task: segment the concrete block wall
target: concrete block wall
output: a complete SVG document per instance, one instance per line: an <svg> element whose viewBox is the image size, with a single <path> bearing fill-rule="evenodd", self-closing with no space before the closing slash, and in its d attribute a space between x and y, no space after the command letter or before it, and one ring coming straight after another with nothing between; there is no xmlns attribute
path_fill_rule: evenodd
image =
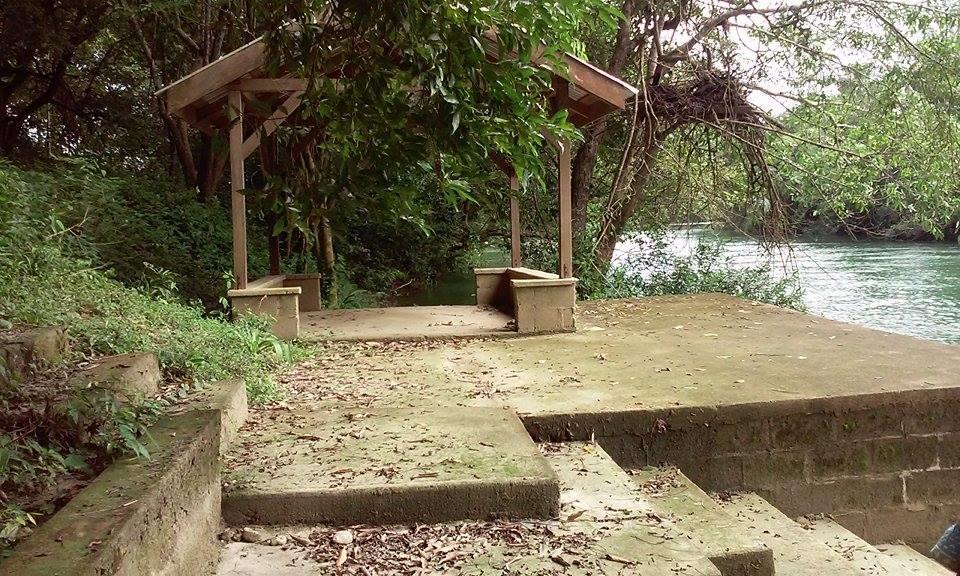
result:
<svg viewBox="0 0 960 576"><path fill-rule="evenodd" d="M558 439L592 435L623 468L638 468L649 465L674 464L707 491L741 491L757 493L791 516L820 513L831 514L839 523L872 543L903 541L921 550L928 550L949 523L960 519L960 392L948 390L923 390L906 394L886 394L798 403L790 402L701 409L663 410L632 414L596 415L593 422L563 425L558 421L533 421L526 423L534 436Z"/></svg>

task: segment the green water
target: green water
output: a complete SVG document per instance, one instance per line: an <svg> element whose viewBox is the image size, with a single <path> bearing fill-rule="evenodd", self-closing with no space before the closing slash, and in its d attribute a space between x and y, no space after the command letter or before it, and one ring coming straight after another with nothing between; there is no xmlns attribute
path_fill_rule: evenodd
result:
<svg viewBox="0 0 960 576"><path fill-rule="evenodd" d="M960 343L960 247L951 243L908 243L830 239L818 240L798 240L774 254L766 254L750 239L739 237L725 237L725 252L733 265L743 267L769 261L777 274L798 273L804 293L804 302L808 312L829 318L889 331L952 343ZM467 304L474 301L473 273L451 274L434 286L404 299L401 303L406 305ZM716 237L714 232L700 228L693 228L674 232L670 249L679 254L690 253L702 237ZM486 252L479 266L504 266L508 257L496 252ZM617 247L620 256L634 248L627 243Z"/></svg>

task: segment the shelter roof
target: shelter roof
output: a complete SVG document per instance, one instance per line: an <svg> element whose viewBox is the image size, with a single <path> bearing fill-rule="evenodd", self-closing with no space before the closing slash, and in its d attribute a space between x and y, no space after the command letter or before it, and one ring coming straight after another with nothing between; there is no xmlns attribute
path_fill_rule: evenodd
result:
<svg viewBox="0 0 960 576"><path fill-rule="evenodd" d="M228 92L238 89L247 93L259 93L258 99L281 102L306 88L307 80L292 77L288 74L272 75L267 70L267 46L264 38L260 37L158 91L157 95L164 95L170 111L202 130L209 132L228 126L226 101ZM574 126L584 126L616 110L621 109L638 93L637 89L628 83L567 52L562 59L567 74L549 68L554 77L554 86L560 81L569 81L566 100L563 107L569 111L569 117ZM487 41L484 46L489 58L497 58L496 42Z"/></svg>

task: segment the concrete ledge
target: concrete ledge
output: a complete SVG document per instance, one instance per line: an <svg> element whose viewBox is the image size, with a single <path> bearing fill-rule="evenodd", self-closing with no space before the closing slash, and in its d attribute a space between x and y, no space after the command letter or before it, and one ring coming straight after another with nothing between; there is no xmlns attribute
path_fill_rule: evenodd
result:
<svg viewBox="0 0 960 576"><path fill-rule="evenodd" d="M538 334L575 331L576 278L560 278L555 274L527 268L484 268L475 270L476 296L478 306L491 306L515 317L518 334Z"/></svg>
<svg viewBox="0 0 960 576"><path fill-rule="evenodd" d="M275 296L295 295L299 296L302 292L301 288L297 287L267 287L265 288L256 288L234 289L227 291L228 298L234 299L235 298Z"/></svg>
<svg viewBox="0 0 960 576"><path fill-rule="evenodd" d="M510 288L518 332L525 334L537 334L575 331L576 286L577 278L539 278L537 279L510 279Z"/></svg>
<svg viewBox="0 0 960 576"><path fill-rule="evenodd" d="M220 481L218 459L221 422L219 411L202 411L166 418L151 429L151 458L147 460L124 460L113 465L26 540L16 547L11 557L0 566L1 573L21 576L81 576L200 575L209 573L216 562L218 548L214 538L219 521Z"/></svg>
<svg viewBox="0 0 960 576"><path fill-rule="evenodd" d="M468 519L553 518L558 514L559 488L555 480L546 477L502 480L466 480L432 484L394 486L388 485L280 493L229 493L224 496L222 515L225 522L231 525L260 524L316 524L345 525L362 524L435 523Z"/></svg>
<svg viewBox="0 0 960 576"><path fill-rule="evenodd" d="M225 521L232 524L276 524L321 523L335 524L437 522L469 519L555 517L558 510L559 485L556 476L513 412L502 408L442 408L348 410L340 412L300 411L285 412L257 426L242 430L237 445L227 456L222 513Z"/></svg>
<svg viewBox="0 0 960 576"><path fill-rule="evenodd" d="M253 314L269 316L274 320L272 331L278 337L284 339L294 339L300 336L300 313L318 311L322 309L320 274L308 273L267 276L249 283L246 288L229 290L227 294L233 307L234 314Z"/></svg>
<svg viewBox="0 0 960 576"><path fill-rule="evenodd" d="M0 372L0 381L22 378L28 372L38 366L53 365L61 362L68 346L65 330L60 327L42 327L29 329L21 332L0 334L0 361L6 369Z"/></svg>
<svg viewBox="0 0 960 576"><path fill-rule="evenodd" d="M153 353L128 353L98 359L90 366L78 372L71 377L70 384L75 387L97 387L110 390L122 398L133 399L140 397L154 397L158 392L160 382L162 378L158 361Z"/></svg>
<svg viewBox="0 0 960 576"><path fill-rule="evenodd" d="M246 420L248 413L248 407L246 387L243 380L236 379L217 382L192 395L184 402L172 408L169 414L174 415L199 410L219 410L221 414L220 450L222 455L228 449L235 439L239 429Z"/></svg>

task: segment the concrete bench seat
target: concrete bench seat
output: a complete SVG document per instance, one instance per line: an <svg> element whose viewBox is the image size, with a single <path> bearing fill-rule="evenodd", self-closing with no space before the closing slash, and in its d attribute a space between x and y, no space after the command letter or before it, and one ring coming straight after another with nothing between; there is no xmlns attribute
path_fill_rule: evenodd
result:
<svg viewBox="0 0 960 576"><path fill-rule="evenodd" d="M518 333L531 334L575 331L576 278L560 278L558 275L524 267L506 268L480 268L475 270L477 304L481 306L491 306L515 317Z"/></svg>
<svg viewBox="0 0 960 576"><path fill-rule="evenodd" d="M286 274L266 276L251 282L245 288L229 290L227 295L231 302L234 315L253 314L270 316L273 320L273 333L283 339L296 339L300 332L300 312L308 312L321 310L320 274L314 273L305 274Z"/></svg>

